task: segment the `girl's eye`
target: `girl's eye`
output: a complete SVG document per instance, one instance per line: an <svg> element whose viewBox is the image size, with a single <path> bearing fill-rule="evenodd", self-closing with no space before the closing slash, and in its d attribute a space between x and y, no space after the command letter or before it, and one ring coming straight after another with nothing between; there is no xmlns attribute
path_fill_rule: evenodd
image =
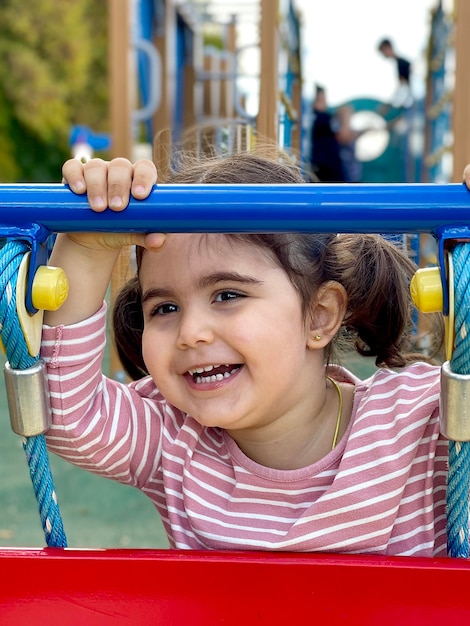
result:
<svg viewBox="0 0 470 626"><path fill-rule="evenodd" d="M220 292L215 295L214 300L216 302L223 302L236 299L245 297L244 295L235 291L225 290Z"/></svg>
<svg viewBox="0 0 470 626"><path fill-rule="evenodd" d="M152 316L162 315L166 315L178 312L179 311L179 307L173 303L162 303L154 308L152 311Z"/></svg>

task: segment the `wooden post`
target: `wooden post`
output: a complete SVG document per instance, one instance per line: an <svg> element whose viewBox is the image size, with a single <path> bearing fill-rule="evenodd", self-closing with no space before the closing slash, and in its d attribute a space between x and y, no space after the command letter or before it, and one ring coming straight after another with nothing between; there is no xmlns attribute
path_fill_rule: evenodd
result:
<svg viewBox="0 0 470 626"><path fill-rule="evenodd" d="M225 38L225 55L221 61L221 71L232 74L229 78L222 79L221 84L221 103L220 110L222 118L226 118L233 119L234 115L234 80L233 76L235 68L236 34L236 24L235 19L233 16L230 22L226 27Z"/></svg>
<svg viewBox="0 0 470 626"><path fill-rule="evenodd" d="M292 105L297 114L297 120L292 129L291 145L293 153L301 159L302 151L302 129L304 122L303 116L302 97L303 64L301 54L302 45L300 27L299 28L298 36L299 38L298 47L290 52L292 56L290 60L294 74L292 89ZM301 22L301 16L297 13L296 17L300 25Z"/></svg>
<svg viewBox="0 0 470 626"><path fill-rule="evenodd" d="M110 109L112 140L111 157L122 157L131 158L132 149L131 118L132 107L131 102L130 77L131 73L130 68L130 0L108 0L109 18L109 58L110 96Z"/></svg>
<svg viewBox="0 0 470 626"><path fill-rule="evenodd" d="M278 0L261 0L261 15L260 32L261 54L261 69L259 111L257 119L257 132L260 137L278 143L278 101L279 97L278 90L279 81L278 76L278 30L279 8Z"/></svg>
<svg viewBox="0 0 470 626"><path fill-rule="evenodd" d="M109 14L109 45L110 109L112 142L111 147L111 158L122 157L131 159L132 151L132 130L131 123L132 103L131 56L132 52L130 46L130 15L131 5L130 0L108 0ZM124 281L123 277L128 277L129 267L129 250L125 249L119 258L113 271L110 293L110 304L112 305ZM110 376L114 378L125 379L124 372L113 343L110 347Z"/></svg>
<svg viewBox="0 0 470 626"><path fill-rule="evenodd" d="M166 0L164 7L164 17L163 24L159 24L154 43L160 55L162 64L162 74L161 81L162 95L160 105L154 117L156 133L154 148L154 158L159 170L160 180L165 180L170 170L171 136L171 131L173 124L173 113L175 100L176 86L176 13L175 0ZM167 141L165 146L159 146L158 142L163 139L158 134L164 131Z"/></svg>
<svg viewBox="0 0 470 626"><path fill-rule="evenodd" d="M219 72L219 65L218 50L211 48L207 48L204 52L203 66L206 77L204 81L203 94L204 94L203 107L204 117L207 119L212 119L219 116L219 95L218 90L220 81L216 76Z"/></svg>
<svg viewBox="0 0 470 626"><path fill-rule="evenodd" d="M196 71L193 58L191 63L184 68L184 86L185 84L184 92L183 115L183 123L184 129L192 128L196 123L195 108L195 93Z"/></svg>
<svg viewBox="0 0 470 626"><path fill-rule="evenodd" d="M470 2L466 0L455 0L455 83L453 105L453 134L454 138L453 153L453 182L461 182L464 166L470 162L470 89L469 70L467 64L470 57L470 39L468 35L468 28L470 24Z"/></svg>
<svg viewBox="0 0 470 626"><path fill-rule="evenodd" d="M292 93L292 101L293 107L297 114L297 122L293 125L291 144L293 152L296 156L301 156L301 127L303 122L302 115L302 103L301 80L300 76L294 80ZM300 71L300 64L299 66L299 73Z"/></svg>

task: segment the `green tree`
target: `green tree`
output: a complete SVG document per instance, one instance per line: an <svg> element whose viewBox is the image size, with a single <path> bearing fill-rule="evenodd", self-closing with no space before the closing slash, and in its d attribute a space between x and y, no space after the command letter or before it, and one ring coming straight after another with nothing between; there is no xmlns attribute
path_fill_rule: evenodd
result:
<svg viewBox="0 0 470 626"><path fill-rule="evenodd" d="M108 123L107 94L107 2L97 0L37 0L27 3L23 0L2 0L0 7L0 181L7 182L57 181L60 177L60 165L70 154L69 135L72 124L85 124L101 132L106 132Z"/></svg>

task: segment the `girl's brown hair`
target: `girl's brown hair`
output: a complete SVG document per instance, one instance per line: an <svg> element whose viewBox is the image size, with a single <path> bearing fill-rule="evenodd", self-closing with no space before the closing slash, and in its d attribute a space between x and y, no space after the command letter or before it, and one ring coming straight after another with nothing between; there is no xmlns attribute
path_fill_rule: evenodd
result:
<svg viewBox="0 0 470 626"><path fill-rule="evenodd" d="M353 342L360 355L374 356L377 366L401 367L424 356L410 352L414 337L413 308L409 290L409 283L417 267L402 250L379 235L306 233L272 233L268 234L226 234L233 240L248 243L270 250L301 295L305 314L321 283L332 280L344 285L348 298L348 307L343 322L342 338ZM284 156L269 154L240 153L223 158L179 162L178 170L169 176L166 182L178 184L293 184L305 182L298 168ZM148 374L142 355L143 320L140 285L138 274L124 286L116 300L113 313L114 334L118 353L123 366L133 380ZM137 247L137 264L138 270L144 249ZM331 348L325 356L331 359Z"/></svg>

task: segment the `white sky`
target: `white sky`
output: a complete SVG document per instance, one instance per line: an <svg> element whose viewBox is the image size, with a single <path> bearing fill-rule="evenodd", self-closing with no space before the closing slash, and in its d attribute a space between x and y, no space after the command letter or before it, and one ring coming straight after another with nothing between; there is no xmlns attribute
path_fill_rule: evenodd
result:
<svg viewBox="0 0 470 626"><path fill-rule="evenodd" d="M426 70L425 52L430 30L431 10L437 6L439 0L295 0L296 5L303 15L304 26L302 46L303 52L302 66L305 94L310 97L313 93L315 82L325 86L329 105L335 106L347 100L358 97L370 97L388 101L397 87L396 67L392 60L383 58L377 51L377 43L384 37L391 39L398 54L413 62L413 91L418 98L424 91L423 83Z"/></svg>

